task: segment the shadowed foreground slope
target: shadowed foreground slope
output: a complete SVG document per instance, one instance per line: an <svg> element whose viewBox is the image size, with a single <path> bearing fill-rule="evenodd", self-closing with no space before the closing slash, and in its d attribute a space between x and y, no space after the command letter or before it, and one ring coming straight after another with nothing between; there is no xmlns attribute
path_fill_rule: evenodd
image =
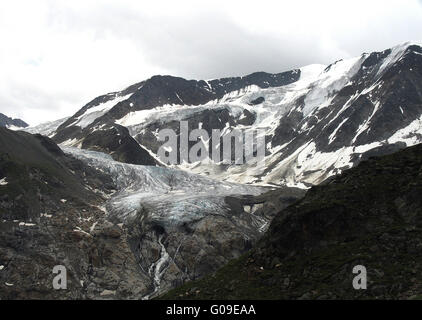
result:
<svg viewBox="0 0 422 320"><path fill-rule="evenodd" d="M114 186L110 178L99 171L85 165L80 161L65 155L53 141L43 136L11 131L0 127L0 300L21 299L105 299L111 297L118 299L129 298L141 298L143 293L147 289L145 285L146 279L140 274L139 267L127 243L127 237L122 228L108 221L101 207L105 200L106 192L112 192ZM64 265L67 269L67 290L54 290L52 283L54 277L53 268L58 265Z"/></svg>
<svg viewBox="0 0 422 320"><path fill-rule="evenodd" d="M319 186L312 188L303 199L279 213L273 221L266 235L251 252L231 262L215 274L200 281L188 283L161 298L182 299L373 299L379 298L394 299L420 298L422 293L422 179L422 144L391 155L370 159ZM368 273L368 289L359 291L353 289L352 283L354 276L352 270L355 265L365 265Z"/></svg>

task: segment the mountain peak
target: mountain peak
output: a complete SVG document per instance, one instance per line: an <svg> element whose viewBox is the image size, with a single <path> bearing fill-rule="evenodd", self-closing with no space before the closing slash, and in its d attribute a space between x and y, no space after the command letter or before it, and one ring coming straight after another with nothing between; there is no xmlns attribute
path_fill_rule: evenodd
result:
<svg viewBox="0 0 422 320"><path fill-rule="evenodd" d="M12 130L17 130L25 128L29 126L27 123L20 119L14 119L5 115L2 113L0 113L0 127L5 127Z"/></svg>
<svg viewBox="0 0 422 320"><path fill-rule="evenodd" d="M422 106L420 94L422 49L417 41L403 43L384 51L368 53L355 57L338 60L329 65L313 64L301 68L279 73L256 72L242 77L231 77L209 80L190 80L168 75L157 75L117 93L96 98L63 123L52 136L56 142L91 148L103 149L110 153L120 152L123 148L119 143L123 141L121 137L110 139L115 132L124 133L133 148L137 144L156 158L160 142L156 139L159 129L170 128L177 130L178 121L188 121L190 128L203 127L211 137L212 129L237 128L244 130L266 130L267 160L271 163L264 174L257 176L246 166L242 169L225 170L218 178L239 182L285 185L305 187L316 184L355 165L370 152L389 152L420 142ZM209 173L210 166L199 166L191 169L198 173ZM105 129L110 129L108 136L111 142L104 146ZM220 168L214 168L210 171L219 172Z"/></svg>

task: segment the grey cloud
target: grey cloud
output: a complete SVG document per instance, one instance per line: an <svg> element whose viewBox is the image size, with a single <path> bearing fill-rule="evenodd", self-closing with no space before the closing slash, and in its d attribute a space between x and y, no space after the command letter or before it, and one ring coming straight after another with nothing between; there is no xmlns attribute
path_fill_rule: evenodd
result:
<svg viewBox="0 0 422 320"><path fill-rule="evenodd" d="M65 12L52 17L52 23L64 27L95 31L97 38L105 38L111 34L118 38L125 38L136 44L150 64L156 65L174 75L198 79L242 75L257 71L278 72L295 68L314 63L328 64L338 59L361 54L365 51L380 50L411 39L417 39L422 22L417 20L410 20L399 15L390 21L377 20L369 25L368 30L360 30L358 22L355 29L336 32L337 26L333 25L331 39L336 46L332 48L325 48L322 42L324 35L315 34L311 29L308 34L295 35L297 34L286 35L278 30L268 33L252 33L236 25L230 18L220 11L212 11L192 16L170 17L159 19L150 16L146 13L136 13L117 5L102 6L93 13Z"/></svg>
<svg viewBox="0 0 422 320"><path fill-rule="evenodd" d="M145 39L146 51L151 62L155 64L159 64L179 75L197 78L216 78L226 76L243 75L257 71L279 72L312 63L326 60L318 50L312 50L312 39L304 39L300 41L263 34L252 34L238 27L223 17L212 18L206 17L202 18L192 19L181 24L174 23L170 30L163 30L163 36L158 38L152 37Z"/></svg>
<svg viewBox="0 0 422 320"><path fill-rule="evenodd" d="M126 38L136 44L151 64L157 65L175 75L199 79L215 78L227 76L243 75L257 71L278 72L291 69L313 63L330 63L335 56L329 56L319 48L318 40L312 35L296 38L289 36L277 36L276 32L272 34L253 34L239 27L227 17L219 12L204 13L197 16L173 17L163 20L151 18L147 15L130 13L121 8L103 8L90 18L73 12L60 16L60 23L56 20L53 24L73 26L82 30L95 30L97 38L103 38L111 34L118 38Z"/></svg>
<svg viewBox="0 0 422 320"><path fill-rule="evenodd" d="M156 67L166 73L187 78L204 79L245 75L256 71L279 72L314 63L328 64L336 60L375 50L381 50L408 40L419 40L422 21L417 13L408 16L400 13L392 17L379 17L374 12L374 18L364 26L354 17L348 17L345 13L345 26L334 25L324 34L319 34L310 25L309 32L287 34L276 29L269 32L258 30L252 31L240 26L221 10L213 10L206 12L159 18L147 12L135 12L115 2L93 8L73 8L51 1L49 5L49 12L46 23L51 31L56 34L94 34L96 40L105 42L123 39L131 43L142 56L129 62L134 68L141 63ZM33 112L40 110L56 112L58 105L74 104L76 109L68 111L68 116L100 92L94 92L88 88L79 88L77 82L69 95L62 90L47 88L28 87L27 82L13 84L15 93L0 93L0 111L14 116L20 116L26 121L31 121L27 115L29 109ZM144 79L152 74L140 71L139 75L125 74L123 69L121 74L113 74L109 76L124 78L119 83L130 84ZM123 58L119 54L109 56L109 65L114 64ZM70 57L64 57L64 63L72 62ZM79 92L84 92L84 96L74 96ZM123 88L115 87L110 90L118 90ZM83 47L79 50L90 50ZM297 18L302 19L299 12Z"/></svg>
<svg viewBox="0 0 422 320"><path fill-rule="evenodd" d="M63 105L71 105L80 106L80 98L75 95L51 92L48 88L44 90L26 85L15 84L11 91L6 94L0 94L0 112L12 117L21 119L30 124L34 124L34 119L30 116L36 114L38 116L41 114L48 116L49 114L58 115L43 120L42 122L57 118L57 119L74 113L77 110L62 110Z"/></svg>

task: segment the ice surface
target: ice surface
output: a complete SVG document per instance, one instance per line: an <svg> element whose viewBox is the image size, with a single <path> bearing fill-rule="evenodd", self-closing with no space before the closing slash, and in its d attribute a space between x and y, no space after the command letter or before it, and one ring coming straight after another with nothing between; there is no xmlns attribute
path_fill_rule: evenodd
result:
<svg viewBox="0 0 422 320"><path fill-rule="evenodd" d="M8 184L7 180L6 182L6 177L5 177L1 179L0 180L0 186L3 186Z"/></svg>
<svg viewBox="0 0 422 320"><path fill-rule="evenodd" d="M417 119L408 125L407 127L403 128L395 133L388 139L388 143L405 142L408 147L411 146L418 144L421 141L422 137L422 116Z"/></svg>
<svg viewBox="0 0 422 320"><path fill-rule="evenodd" d="M111 176L117 186L118 190L106 203L107 212L117 217L123 221L143 209L148 211L150 217L165 224L176 225L198 219L211 214L224 214L228 208L223 198L230 195L258 195L269 189L260 187L217 181L209 178L179 170L161 167L145 166L127 164L115 161L108 155L102 153L66 147L62 147L63 151L83 161L87 164Z"/></svg>
<svg viewBox="0 0 422 320"><path fill-rule="evenodd" d="M402 44L401 44L392 48L390 53L384 60L378 72L378 75L380 75L387 69L402 58L404 54L409 46L417 43L407 42Z"/></svg>
<svg viewBox="0 0 422 320"><path fill-rule="evenodd" d="M272 181L280 181L284 184L291 187L301 187L306 188L304 183L311 184L317 184L321 182L332 175L341 173L344 170L352 166L351 157L354 154L361 154L374 148L381 146L382 142L377 142L365 145L345 147L339 149L333 152L321 152L316 150L316 146L314 142L310 142L295 151L292 155L278 163L273 170L264 177L263 181L269 183Z"/></svg>
<svg viewBox="0 0 422 320"><path fill-rule="evenodd" d="M305 105L303 109L303 114L306 116L310 115L315 109L328 106L331 101L332 94L340 90L350 82L350 80L360 68L363 57L351 58L353 59L341 60L335 63L320 73L317 80L309 84L310 88L305 100Z"/></svg>
<svg viewBox="0 0 422 320"><path fill-rule="evenodd" d="M15 131L23 130L25 128L21 127L20 127L12 125L7 125L6 128L10 130Z"/></svg>
<svg viewBox="0 0 422 320"><path fill-rule="evenodd" d="M90 108L86 110L84 114L80 115L75 122L70 125L80 126L82 129L88 126L92 123L98 118L105 114L117 104L130 98L131 94L123 96L116 94L114 98L106 102Z"/></svg>
<svg viewBox="0 0 422 320"><path fill-rule="evenodd" d="M67 117L65 118L60 119L53 121L46 122L35 126L31 126L24 129L22 130L33 134L39 134L44 135L50 137L54 134L57 128L69 118Z"/></svg>

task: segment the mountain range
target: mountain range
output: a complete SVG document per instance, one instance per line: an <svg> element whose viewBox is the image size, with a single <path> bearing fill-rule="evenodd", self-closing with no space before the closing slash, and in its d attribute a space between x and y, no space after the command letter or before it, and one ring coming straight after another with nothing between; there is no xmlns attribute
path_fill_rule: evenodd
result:
<svg viewBox="0 0 422 320"><path fill-rule="evenodd" d="M412 205L420 183L412 178L420 171L419 147L406 149L422 142L422 47L417 43L405 43L381 52L365 53L358 57L337 61L330 65L313 65L276 74L258 72L247 76L208 80L191 80L170 76L155 76L125 89L95 98L70 117L14 132L0 127L0 229L0 293L3 298L151 299L187 282L205 279L169 293L170 297L193 298L267 298L271 296L284 298L351 297L346 293L317 282L323 278L338 281L337 268L349 269L343 247L354 256L367 249L382 261L386 258L409 259L407 255L394 255L386 243L371 238L367 247L362 244L368 234L392 240L392 244L401 243L392 230L418 228L419 201ZM187 121L189 130L201 128L211 137L213 128L224 132L219 141L206 140L210 154L212 143L219 143L235 128L247 133L259 130L265 134L265 165L262 171L254 165L208 161L167 165L158 157L160 130L173 129L181 140L180 121ZM52 266L62 264L69 268L69 289L65 294L51 290ZM411 297L417 289L399 289L389 296L391 280L378 291L382 297ZM313 269L320 268L323 272L317 278L307 277ZM315 254L316 265L306 260L304 253ZM283 290L275 292L278 285L288 283ZM312 284L318 284L318 293L312 293ZM408 240L417 247L418 237ZM215 272L217 278L206 278ZM353 206L362 199L362 206ZM403 177L410 177L407 185Z"/></svg>
<svg viewBox="0 0 422 320"><path fill-rule="evenodd" d="M190 163L177 166L179 168L233 182L292 186L305 188L318 183L353 166L370 155L388 153L421 142L421 75L422 47L416 43L406 43L381 52L366 53L354 58L338 61L330 65L312 65L278 74L256 73L247 76L203 81L189 80L168 76L156 76L131 86L122 91L111 93L95 98L49 133L57 143L110 153L114 159L133 164L153 164L157 157L158 148L163 144L157 139L159 129L170 128L179 133L180 120L188 121L190 130L200 127L206 130L211 138L212 129L226 130L225 134L237 128L246 132L261 129L266 131L266 171L257 173L251 166L228 166L212 162L205 164Z"/></svg>
<svg viewBox="0 0 422 320"><path fill-rule="evenodd" d="M29 126L29 125L22 120L18 119L15 119L8 117L5 115L1 113L0 114L0 127L7 127L5 128L16 130L25 128Z"/></svg>

